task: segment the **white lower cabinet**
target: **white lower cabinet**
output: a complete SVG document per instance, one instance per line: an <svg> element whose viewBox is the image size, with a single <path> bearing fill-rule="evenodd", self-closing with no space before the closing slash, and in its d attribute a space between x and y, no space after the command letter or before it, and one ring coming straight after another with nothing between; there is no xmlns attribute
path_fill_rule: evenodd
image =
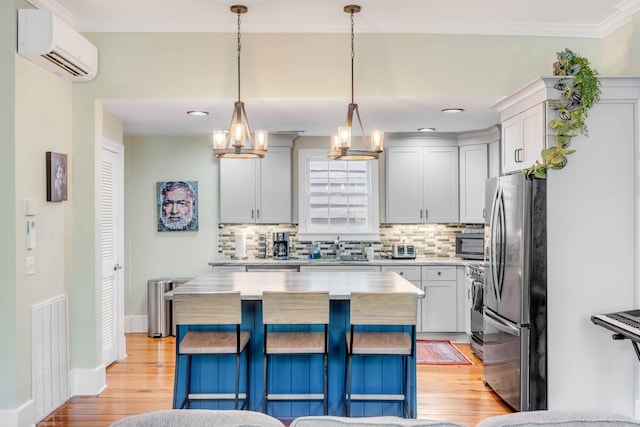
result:
<svg viewBox="0 0 640 427"><path fill-rule="evenodd" d="M456 266L430 266L426 267L422 267L422 286L426 295L423 304L421 332L454 332L458 330L457 325L458 304L457 291L457 281Z"/></svg>
<svg viewBox="0 0 640 427"><path fill-rule="evenodd" d="M354 266L348 265L300 265L300 272L327 271L337 271L360 272L380 272L380 266L372 265L358 265Z"/></svg>
<svg viewBox="0 0 640 427"><path fill-rule="evenodd" d="M239 265L235 266L212 266L212 272L217 273L241 272L246 272L246 266L242 265Z"/></svg>
<svg viewBox="0 0 640 427"><path fill-rule="evenodd" d="M393 272L397 273L417 287L422 290L422 281L421 266L411 266L406 265L402 266L381 266L381 272ZM422 322L424 310L423 306L424 302L424 298L418 298L418 310L417 317L416 332L423 332L422 327L423 322Z"/></svg>

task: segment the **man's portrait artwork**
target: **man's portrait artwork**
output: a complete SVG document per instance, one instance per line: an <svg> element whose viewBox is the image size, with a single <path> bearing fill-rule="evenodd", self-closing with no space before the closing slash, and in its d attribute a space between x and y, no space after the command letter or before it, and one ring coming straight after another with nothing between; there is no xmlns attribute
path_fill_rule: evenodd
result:
<svg viewBox="0 0 640 427"><path fill-rule="evenodd" d="M169 181L165 182L157 182L157 229L160 232L175 231L198 231L198 205L197 201L198 185L197 181Z"/></svg>
<svg viewBox="0 0 640 427"><path fill-rule="evenodd" d="M47 201L58 202L67 200L67 155L53 152L46 152L47 185Z"/></svg>

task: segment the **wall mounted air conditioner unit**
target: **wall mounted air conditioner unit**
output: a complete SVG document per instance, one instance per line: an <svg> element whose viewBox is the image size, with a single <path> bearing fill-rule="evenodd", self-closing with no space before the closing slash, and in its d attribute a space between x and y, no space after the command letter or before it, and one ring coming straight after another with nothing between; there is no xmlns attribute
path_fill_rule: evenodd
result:
<svg viewBox="0 0 640 427"><path fill-rule="evenodd" d="M98 61L97 48L71 26L55 15L51 11L39 9L19 9L18 14L18 53L46 69L69 81L87 81L93 79L97 73Z"/></svg>

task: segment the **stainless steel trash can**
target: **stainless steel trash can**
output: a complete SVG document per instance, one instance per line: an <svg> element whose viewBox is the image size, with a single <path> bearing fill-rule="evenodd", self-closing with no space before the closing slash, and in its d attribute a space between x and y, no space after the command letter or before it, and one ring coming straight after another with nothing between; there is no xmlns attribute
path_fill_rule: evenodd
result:
<svg viewBox="0 0 640 427"><path fill-rule="evenodd" d="M148 336L153 338L170 336L171 330L171 303L164 298L164 294L172 289L172 280L167 278L160 278L148 280Z"/></svg>
<svg viewBox="0 0 640 427"><path fill-rule="evenodd" d="M172 290L187 282L193 279L194 278L177 278L173 279L173 286ZM171 312L172 326L171 333L174 337L175 336L177 335L177 331L175 319L173 315L173 306L171 301Z"/></svg>

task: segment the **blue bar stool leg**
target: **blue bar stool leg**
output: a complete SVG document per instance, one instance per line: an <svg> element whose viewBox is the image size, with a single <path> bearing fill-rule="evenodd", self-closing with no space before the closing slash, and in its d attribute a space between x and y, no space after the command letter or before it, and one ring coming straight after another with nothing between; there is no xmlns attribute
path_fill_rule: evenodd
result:
<svg viewBox="0 0 640 427"><path fill-rule="evenodd" d="M265 353L263 359L263 413L267 414L267 404L268 384L268 364L269 358L268 354Z"/></svg>

